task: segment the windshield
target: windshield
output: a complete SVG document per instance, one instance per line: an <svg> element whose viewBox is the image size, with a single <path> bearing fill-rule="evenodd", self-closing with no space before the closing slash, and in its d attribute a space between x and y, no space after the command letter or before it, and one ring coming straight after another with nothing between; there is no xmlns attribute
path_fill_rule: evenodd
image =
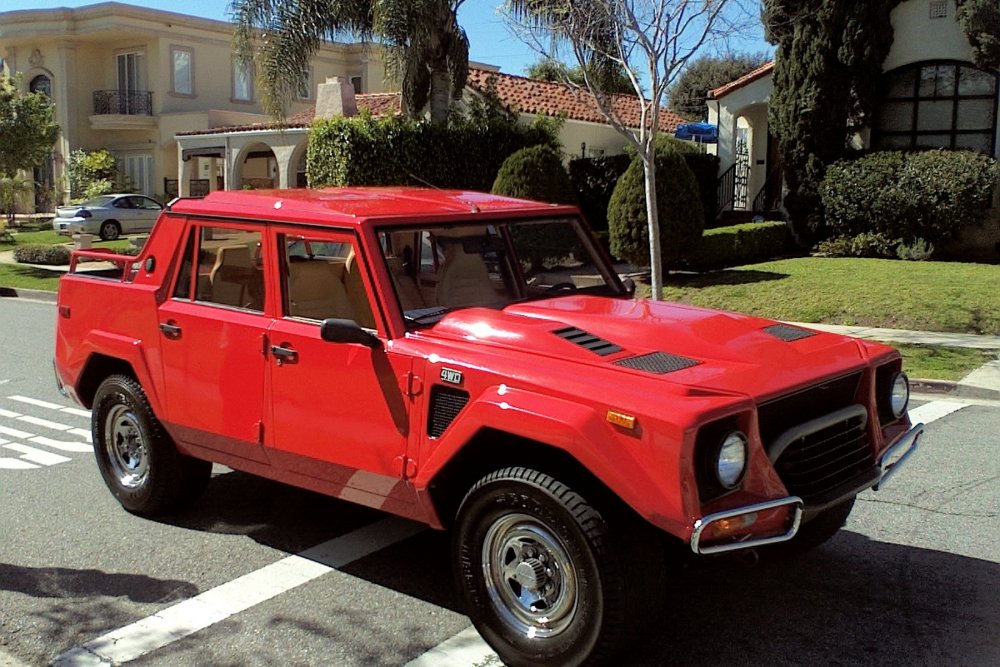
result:
<svg viewBox="0 0 1000 667"><path fill-rule="evenodd" d="M104 207L110 204L116 197L106 195L104 196L99 196L89 200L85 201L78 206L85 207L95 208L100 207Z"/></svg>
<svg viewBox="0 0 1000 667"><path fill-rule="evenodd" d="M594 249L590 238L573 218L550 218L482 224L427 226L413 229L381 231L379 237L385 260L405 319L410 326L432 324L452 310L468 307L502 308L512 303L579 292L610 295L621 295L625 292L613 270Z"/></svg>

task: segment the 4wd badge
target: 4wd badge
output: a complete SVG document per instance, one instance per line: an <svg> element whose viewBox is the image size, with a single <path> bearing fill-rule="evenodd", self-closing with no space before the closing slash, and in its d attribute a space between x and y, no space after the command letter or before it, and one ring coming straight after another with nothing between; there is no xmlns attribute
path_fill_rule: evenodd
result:
<svg viewBox="0 0 1000 667"><path fill-rule="evenodd" d="M440 379L445 382L457 385L461 385L463 380L463 374L458 371L446 368L442 368L440 374Z"/></svg>

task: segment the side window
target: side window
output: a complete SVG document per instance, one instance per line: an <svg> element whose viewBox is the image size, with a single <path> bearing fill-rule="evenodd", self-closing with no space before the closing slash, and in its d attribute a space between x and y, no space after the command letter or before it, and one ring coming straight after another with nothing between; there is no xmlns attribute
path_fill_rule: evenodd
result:
<svg viewBox="0 0 1000 667"><path fill-rule="evenodd" d="M355 252L354 245L350 242L293 235L281 235L279 239L279 246L285 249L285 281L284 312L286 316L316 320L331 318L351 319L368 328L375 328L373 311L364 283L362 264Z"/></svg>
<svg viewBox="0 0 1000 667"><path fill-rule="evenodd" d="M264 311L264 286L261 241L261 233L235 229L208 226L195 228L188 240L174 293L175 298L189 299L193 297L196 301L260 312Z"/></svg>

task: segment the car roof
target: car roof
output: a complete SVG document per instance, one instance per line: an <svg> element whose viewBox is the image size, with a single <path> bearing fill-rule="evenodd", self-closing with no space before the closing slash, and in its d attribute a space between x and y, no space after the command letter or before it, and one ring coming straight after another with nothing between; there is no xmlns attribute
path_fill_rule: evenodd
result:
<svg viewBox="0 0 1000 667"><path fill-rule="evenodd" d="M470 191L406 187L345 187L341 188L235 191L215 191L201 199L176 199L168 208L172 214L297 221L315 225L348 226L407 224L427 219L457 221L501 217L525 217L533 215L575 214L575 208Z"/></svg>

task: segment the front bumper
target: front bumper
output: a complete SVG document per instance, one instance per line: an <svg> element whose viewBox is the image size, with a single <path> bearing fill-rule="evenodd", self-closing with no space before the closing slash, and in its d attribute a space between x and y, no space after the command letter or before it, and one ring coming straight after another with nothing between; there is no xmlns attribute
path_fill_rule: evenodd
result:
<svg viewBox="0 0 1000 667"><path fill-rule="evenodd" d="M702 555L709 555L759 547L787 541L794 538L801 524L804 507L804 501L795 495L788 497L732 509L708 515L694 522L690 543L693 552ZM702 539L708 529L721 522L751 516L755 516L759 513L779 509L788 506L791 511L790 522L786 531L782 534L759 537L751 535L741 537L736 541L707 545L702 544ZM882 454L877 461L878 476L872 488L877 491L897 472L905 461L915 452L924 429L923 423L914 426Z"/></svg>

